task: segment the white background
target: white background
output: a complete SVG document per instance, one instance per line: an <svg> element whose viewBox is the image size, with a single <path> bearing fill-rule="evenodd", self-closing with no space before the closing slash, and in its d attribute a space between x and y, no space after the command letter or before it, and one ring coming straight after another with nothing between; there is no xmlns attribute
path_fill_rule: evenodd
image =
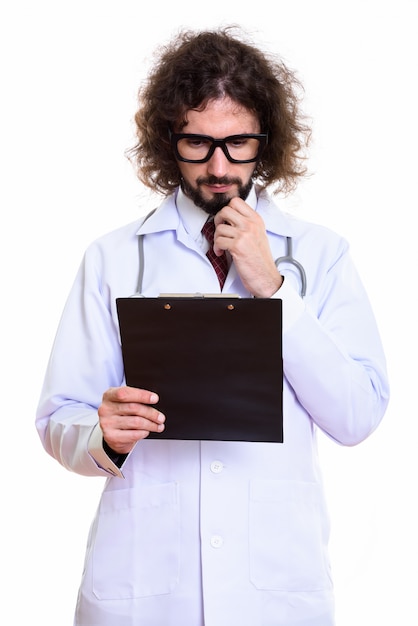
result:
<svg viewBox="0 0 418 626"><path fill-rule="evenodd" d="M35 431L34 416L44 371L61 311L85 247L98 235L137 218L144 193L123 153L133 142L132 125L137 89L156 46L168 40L180 27L208 27L235 22L244 27L262 47L278 52L298 73L307 90L303 109L313 118L314 134L310 163L313 174L283 206L301 217L328 225L349 239L352 253L369 292L386 349L392 389L391 405L382 424L371 438L355 448L343 448L321 437L322 458L333 525L331 545L339 626L418 623L417 594L417 413L415 400L417 339L415 303L416 247L415 241L417 146L417 0L329 0L275 0L273 16L265 3L214 0L208 3L184 0L156 4L135 0L5 0L0 7L0 101L2 329L2 479L1 526L2 612L9 626L30 622L44 626L70 626L89 526L103 481L72 475L45 454Z"/></svg>

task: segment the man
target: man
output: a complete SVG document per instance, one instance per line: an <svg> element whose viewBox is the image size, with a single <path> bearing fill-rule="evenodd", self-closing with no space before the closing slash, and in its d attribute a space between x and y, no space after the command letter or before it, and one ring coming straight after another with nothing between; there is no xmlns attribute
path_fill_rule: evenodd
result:
<svg viewBox="0 0 418 626"><path fill-rule="evenodd" d="M310 134L298 108L298 82L290 70L235 34L232 29L197 33L183 32L164 49L140 94L136 117L137 141L131 155L143 183L167 196L155 212L98 240L88 248L60 322L38 409L37 426L45 449L70 471L108 477L90 536L75 617L76 626L232 626L331 626L334 622L333 592L327 550L329 527L315 440L317 427L342 445L356 445L376 430L389 401L385 359L369 302L350 258L346 241L327 229L286 216L274 204L265 188L289 192L304 173L303 149ZM145 298L165 293L233 293L245 298L281 298L283 305L283 443L157 439L171 418L158 410L158 389L141 389L125 386L115 299L132 295L138 289ZM291 237L294 255L306 270L306 284L296 266L288 262L276 267L275 260L286 255ZM227 261L227 278L222 286L206 254L209 249L220 263ZM213 219L215 228L213 250L201 231ZM138 268L138 240L144 248Z"/></svg>

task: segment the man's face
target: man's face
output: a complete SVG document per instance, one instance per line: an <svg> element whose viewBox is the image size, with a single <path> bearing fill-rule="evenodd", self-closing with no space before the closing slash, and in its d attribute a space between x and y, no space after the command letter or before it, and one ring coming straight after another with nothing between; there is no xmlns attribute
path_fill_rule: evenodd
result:
<svg viewBox="0 0 418 626"><path fill-rule="evenodd" d="M257 163L233 163L229 161L221 148L216 146L214 153L206 163L192 163L177 161L183 179L181 185L184 192L195 204L203 209L208 213L214 215L234 197L240 196L245 201L252 186L252 175ZM205 109L201 111L191 110L186 113L187 124L178 131L184 133L207 135L217 139L222 139L228 136L246 134L259 133L260 129L258 120L255 114L228 98L223 98L208 103Z"/></svg>

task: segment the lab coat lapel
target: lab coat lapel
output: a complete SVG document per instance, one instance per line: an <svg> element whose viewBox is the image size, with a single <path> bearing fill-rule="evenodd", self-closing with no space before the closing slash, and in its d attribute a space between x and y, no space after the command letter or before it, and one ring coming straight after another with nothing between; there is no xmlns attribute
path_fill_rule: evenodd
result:
<svg viewBox="0 0 418 626"><path fill-rule="evenodd" d="M177 240L182 244L188 248L199 252L203 255L200 249L184 228L184 226L180 219L175 200L177 194L173 194L164 200L158 208L147 215L136 233L139 235L154 234L171 230L176 231Z"/></svg>
<svg viewBox="0 0 418 626"><path fill-rule="evenodd" d="M279 208L265 192L261 191L258 196L257 211L263 219L268 237L272 254L275 260L281 257L287 253L287 246L286 237L295 237L296 233L291 221L288 216L279 209Z"/></svg>

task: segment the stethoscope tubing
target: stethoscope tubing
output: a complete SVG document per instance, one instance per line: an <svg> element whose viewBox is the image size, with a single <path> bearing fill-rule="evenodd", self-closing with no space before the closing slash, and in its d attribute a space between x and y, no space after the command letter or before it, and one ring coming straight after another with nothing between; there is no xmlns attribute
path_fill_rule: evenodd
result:
<svg viewBox="0 0 418 626"><path fill-rule="evenodd" d="M285 262L294 266L298 271L300 276L301 286L300 291L300 295L303 299L305 297L307 288L307 282L306 273L304 268L302 264L296 260L293 256L293 244L292 239L289 235L286 238L287 254L275 260L276 267Z"/></svg>

